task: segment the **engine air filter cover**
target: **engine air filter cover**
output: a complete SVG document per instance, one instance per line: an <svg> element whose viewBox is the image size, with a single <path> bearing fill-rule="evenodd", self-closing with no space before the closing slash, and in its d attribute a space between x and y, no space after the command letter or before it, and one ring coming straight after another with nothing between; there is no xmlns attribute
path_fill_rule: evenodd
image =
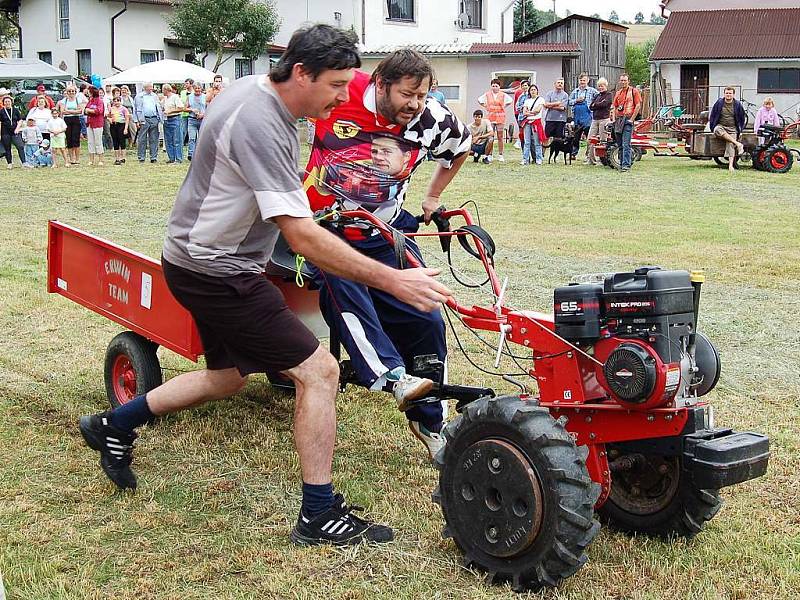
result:
<svg viewBox="0 0 800 600"><path fill-rule="evenodd" d="M603 373L609 388L620 400L637 404L646 402L652 395L656 385L657 375L657 367L655 358L644 348L638 344L628 343L623 343L613 350L607 358L603 367Z"/></svg>

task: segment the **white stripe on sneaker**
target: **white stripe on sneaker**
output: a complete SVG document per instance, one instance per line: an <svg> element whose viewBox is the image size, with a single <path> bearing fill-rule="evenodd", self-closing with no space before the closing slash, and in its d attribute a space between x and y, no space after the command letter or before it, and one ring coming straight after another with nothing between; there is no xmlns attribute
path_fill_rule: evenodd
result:
<svg viewBox="0 0 800 600"><path fill-rule="evenodd" d="M330 520L320 529L323 531L328 532L328 528L335 524L336 522L332 520Z"/></svg>
<svg viewBox="0 0 800 600"><path fill-rule="evenodd" d="M119 439L114 437L106 436L106 441L108 442L112 442L121 443Z"/></svg>

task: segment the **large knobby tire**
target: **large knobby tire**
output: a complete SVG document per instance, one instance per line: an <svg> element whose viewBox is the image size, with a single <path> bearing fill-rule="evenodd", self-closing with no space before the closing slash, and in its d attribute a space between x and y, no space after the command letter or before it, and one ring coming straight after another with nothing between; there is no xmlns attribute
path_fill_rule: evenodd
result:
<svg viewBox="0 0 800 600"><path fill-rule="evenodd" d="M116 335L108 345L105 358L104 374L106 393L111 407L115 408L131 400L138 395L144 394L159 386L163 381L159 360L156 353L158 345L133 332L127 331Z"/></svg>
<svg viewBox="0 0 800 600"><path fill-rule="evenodd" d="M632 468L613 471L611 492L606 502L598 511L604 523L623 532L640 534L669 539L677 536L691 538L700 532L706 522L713 518L722 506L722 501L716 490L699 489L683 469L680 456L647 455L628 453L610 444L607 448L609 459L616 461L630 459Z"/></svg>
<svg viewBox="0 0 800 600"><path fill-rule="evenodd" d="M440 470L439 485L432 498L441 505L446 525L442 535L452 537L464 556L464 563L487 572L491 583L510 581L516 591L553 586L578 571L587 561L585 551L599 530L599 524L594 518L594 506L601 488L590 479L586 466L587 447L578 447L560 422L553 419L548 410L514 396L480 399L467 406L462 414L449 423L444 432L448 444L435 457L436 466Z"/></svg>
<svg viewBox="0 0 800 600"><path fill-rule="evenodd" d="M764 166L766 170L772 173L787 173L792 167L794 157L790 150L782 146L767 149L764 159Z"/></svg>
<svg viewBox="0 0 800 600"><path fill-rule="evenodd" d="M644 153L642 149L640 147L636 146L632 146L632 161L637 162L641 161L642 157Z"/></svg>

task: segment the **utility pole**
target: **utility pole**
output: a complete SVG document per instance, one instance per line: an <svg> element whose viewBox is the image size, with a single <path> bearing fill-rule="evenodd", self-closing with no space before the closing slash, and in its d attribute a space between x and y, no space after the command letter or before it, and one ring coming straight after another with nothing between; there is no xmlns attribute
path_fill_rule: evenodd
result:
<svg viewBox="0 0 800 600"><path fill-rule="evenodd" d="M556 0L553 0L553 10L554 16L556 19L557 21L556 4Z"/></svg>

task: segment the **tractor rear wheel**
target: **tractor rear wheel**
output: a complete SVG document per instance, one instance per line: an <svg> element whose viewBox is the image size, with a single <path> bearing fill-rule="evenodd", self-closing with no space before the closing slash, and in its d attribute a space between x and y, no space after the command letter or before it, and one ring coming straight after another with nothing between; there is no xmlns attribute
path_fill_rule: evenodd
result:
<svg viewBox="0 0 800 600"><path fill-rule="evenodd" d="M612 468L613 476L610 495L599 511L602 520L610 526L622 531L666 538L678 536L690 538L700 532L706 521L714 517L722 505L722 501L716 490L706 490L697 488L682 467L680 457L628 453L610 444L607 449Z"/></svg>
<svg viewBox="0 0 800 600"><path fill-rule="evenodd" d="M472 403L444 429L447 445L434 459L439 471L439 486L432 497L440 504L446 524L443 535L452 538L464 555L464 563L487 572L491 583L510 581L516 591L554 586L580 569L587 560L585 550L600 529L594 517L594 506L601 489L589 477L586 465L587 447L578 447L560 422L553 419L548 410L515 396L480 399Z"/></svg>
<svg viewBox="0 0 800 600"><path fill-rule="evenodd" d="M161 385L163 379L157 352L158 345L140 335L130 331L125 331L114 337L108 345L105 358L104 378L107 397L113 409Z"/></svg>
<svg viewBox="0 0 800 600"><path fill-rule="evenodd" d="M765 158L766 154L765 150L754 150L752 156L752 164L754 169L761 171L765 170Z"/></svg>
<svg viewBox="0 0 800 600"><path fill-rule="evenodd" d="M792 168L793 158L794 158L791 152L785 147L778 146L767 150L764 157L764 164L765 170L774 173L786 173Z"/></svg>

